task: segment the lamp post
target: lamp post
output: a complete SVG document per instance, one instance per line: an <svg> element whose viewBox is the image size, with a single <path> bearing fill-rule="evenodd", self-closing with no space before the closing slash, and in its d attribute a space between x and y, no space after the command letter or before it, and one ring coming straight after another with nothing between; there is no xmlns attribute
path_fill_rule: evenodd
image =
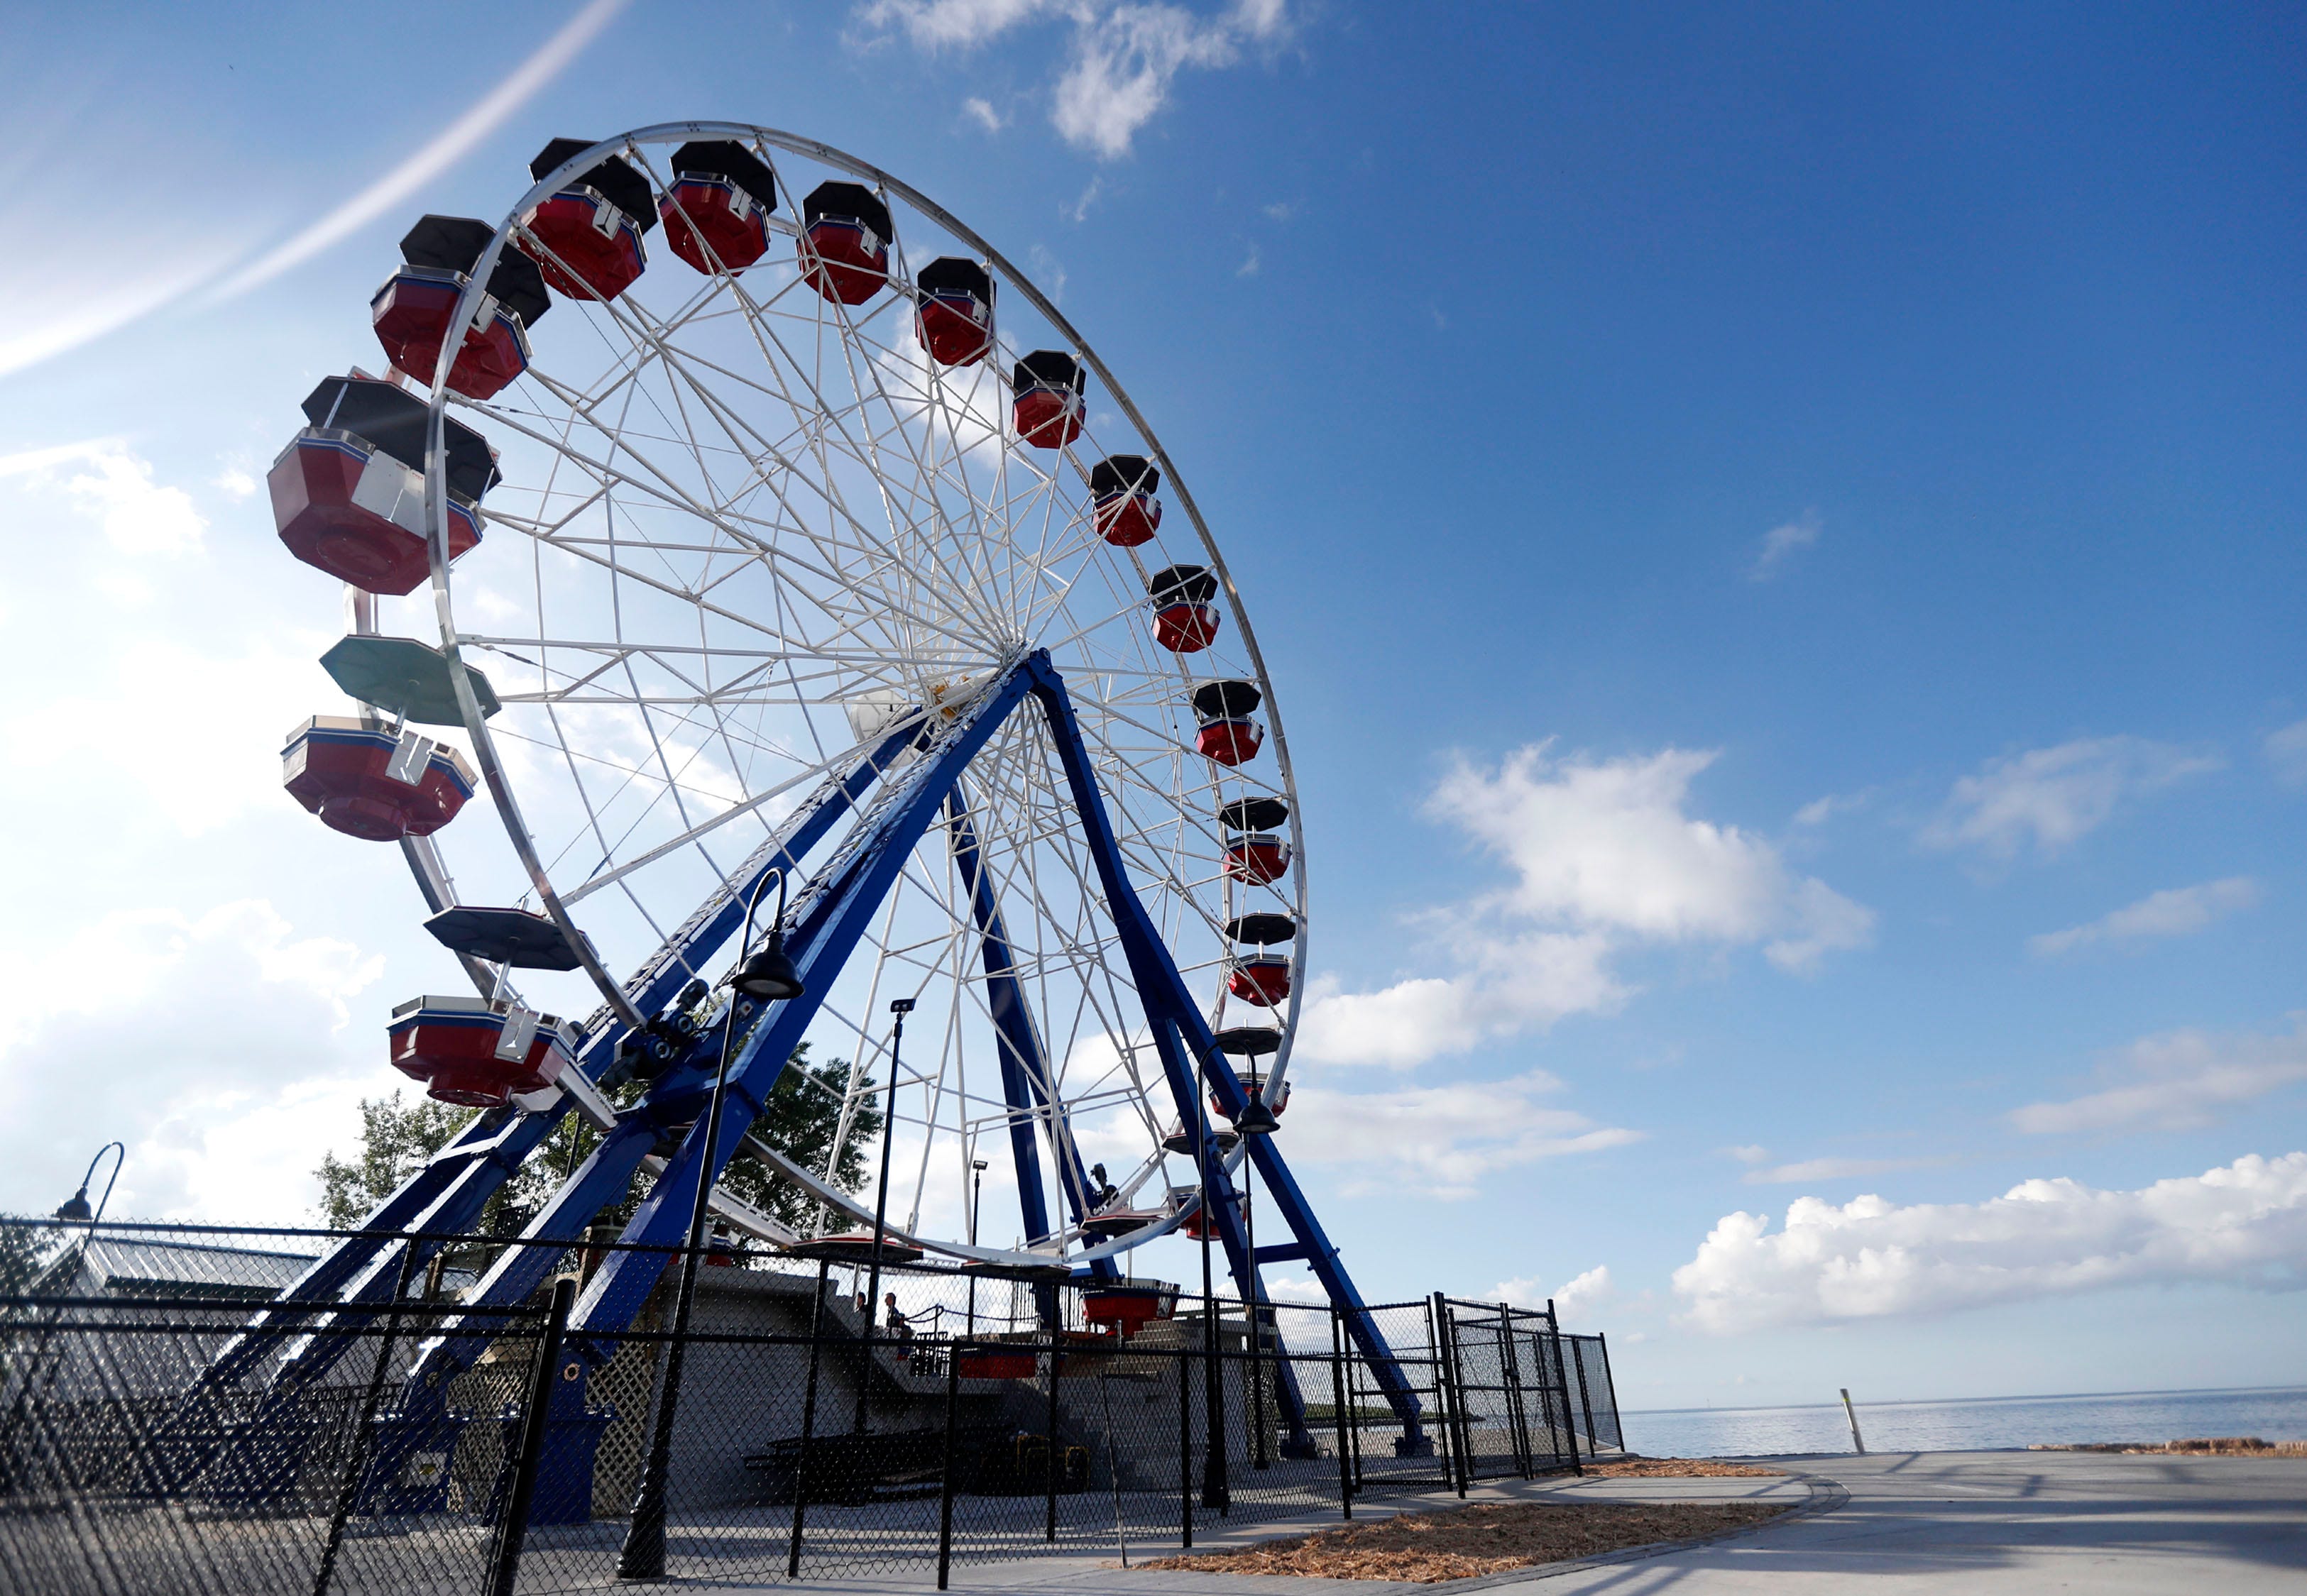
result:
<svg viewBox="0 0 2307 1596"><path fill-rule="evenodd" d="M879 1297L882 1254L885 1244L886 1212L904 1018L914 1010L915 1000L909 997L891 1000L888 1010L894 1018L888 1094L883 1119L881 1151L867 1298L866 1356L870 1372L877 1319L881 1310ZM870 1380L861 1377L853 1427L855 1433L865 1432Z"/></svg>
<svg viewBox="0 0 2307 1596"><path fill-rule="evenodd" d="M982 1176L988 1166L987 1160L972 1158L973 1182L969 1220L969 1242L973 1249L977 1245ZM974 1304L976 1276L973 1271L968 1286L968 1303L965 1336L974 1337Z"/></svg>
<svg viewBox="0 0 2307 1596"><path fill-rule="evenodd" d="M1245 1142L1243 1199L1246 1250L1249 1259L1249 1285L1245 1293L1250 1346L1250 1411L1253 1431L1253 1465L1261 1471L1268 1466L1264 1417L1265 1395L1262 1353L1263 1331L1260 1277L1257 1268L1254 1222L1254 1159L1248 1155L1250 1144ZM1278 1129L1278 1122L1263 1100L1263 1080L1256 1074L1253 1057L1252 1086L1246 1106L1235 1122L1236 1133L1246 1138L1269 1136Z"/></svg>
<svg viewBox="0 0 2307 1596"><path fill-rule="evenodd" d="M116 1140L103 1145L92 1158L75 1193L56 1210L55 1217L63 1222L92 1224L102 1216L124 1161L125 1151L124 1143ZM88 1191L96 1167L107 1152L116 1153L116 1162L103 1195L92 1210L88 1200Z"/></svg>
<svg viewBox="0 0 2307 1596"><path fill-rule="evenodd" d="M786 904L786 882L783 868L774 868L761 878L748 897L744 939L740 945L741 965L728 978L733 990L709 1100L678 1292L673 1335L666 1354L650 1446L616 1571L621 1580L655 1580L664 1578L671 1442L694 1297L699 1257L707 1224L731 1044L739 1024L751 1004L792 1000L804 995L806 988L784 949L783 926ZM755 909L772 874L779 888L777 912L767 945L748 958Z"/></svg>
<svg viewBox="0 0 2307 1596"><path fill-rule="evenodd" d="M1215 1226L1215 1211L1210 1160L1212 1139L1208 1120L1206 1059L1196 1049L1195 1128L1201 1202L1200 1245L1203 1293L1205 1442L1201 1499L1204 1508L1226 1513L1231 1506L1223 1457L1222 1376L1218 1361L1218 1342L1211 1243Z"/></svg>

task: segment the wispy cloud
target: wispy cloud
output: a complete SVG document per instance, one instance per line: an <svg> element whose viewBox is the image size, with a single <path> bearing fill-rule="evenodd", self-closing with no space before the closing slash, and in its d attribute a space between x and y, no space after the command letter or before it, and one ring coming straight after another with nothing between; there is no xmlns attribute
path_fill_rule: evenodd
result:
<svg viewBox="0 0 2307 1596"><path fill-rule="evenodd" d="M1823 526L1817 512L1812 509L1795 520L1782 524L1767 532L1748 573L1751 580L1768 580L1789 557L1817 543Z"/></svg>
<svg viewBox="0 0 2307 1596"><path fill-rule="evenodd" d="M1254 243L1248 246L1245 259L1236 269L1237 277L1245 277L1257 275L1262 269L1262 254L1258 245Z"/></svg>
<svg viewBox="0 0 2307 1596"><path fill-rule="evenodd" d="M77 513L97 524L114 548L124 553L140 555L183 553L200 547L208 525L184 490L155 482L152 465L117 439L100 439L0 457L0 481L21 477L28 487L60 495Z"/></svg>
<svg viewBox="0 0 2307 1596"><path fill-rule="evenodd" d="M433 139L376 182L221 284L214 294L227 300L253 288L308 260L399 206L439 175L457 163L556 77L614 20L628 0L592 0L516 69Z"/></svg>
<svg viewBox="0 0 2307 1596"><path fill-rule="evenodd" d="M2143 1037L2104 1061L2099 1073L2115 1084L2076 1098L2029 1105L2011 1113L2010 1122L2022 1132L2046 1134L2195 1127L2213 1121L2220 1112L2307 1080L2307 1020L2296 1021L2290 1035L2220 1034L2189 1028Z"/></svg>
<svg viewBox="0 0 2307 1596"><path fill-rule="evenodd" d="M1562 1082L1542 1071L1499 1081L1464 1081L1376 1093L1307 1092L1293 1099L1290 1113L1292 1158L1299 1163L1342 1165L1347 1191L1417 1192L1442 1199L1471 1199L1485 1175L1557 1157L1602 1150L1642 1139L1641 1131L1598 1125L1584 1114L1547 1102L1562 1090Z"/></svg>
<svg viewBox="0 0 2307 1596"><path fill-rule="evenodd" d="M1956 781L1939 814L1921 832L1922 841L1941 849L1975 848L1998 859L2011 859L2030 844L2039 855L2054 855L2103 824L2129 801L2223 766L2217 754L2126 736L2085 738L1992 759L1977 774Z"/></svg>
<svg viewBox="0 0 2307 1596"><path fill-rule="evenodd" d="M1943 1158L1872 1159L1822 1157L1749 1170L1741 1179L1751 1184L1779 1184L1835 1181L1870 1177L1876 1174L1936 1166L1949 1161Z"/></svg>
<svg viewBox="0 0 2307 1596"><path fill-rule="evenodd" d="M2269 733L2263 741L2262 751L2279 781L2289 788L2307 788L2307 719L2303 719Z"/></svg>
<svg viewBox="0 0 2307 1596"><path fill-rule="evenodd" d="M1006 121L990 102L982 98L968 97L963 100L963 112L988 132L999 132L1006 124Z"/></svg>
<svg viewBox="0 0 2307 1596"><path fill-rule="evenodd" d="M931 52L973 49L1032 22L1059 20L1071 27L1067 59L1051 90L1051 124L1068 142L1107 160L1128 155L1136 135L1166 104L1176 76L1185 70L1232 66L1248 46L1279 42L1291 32L1285 0L1240 0L1213 15L1156 0L874 0L857 10L866 27L901 32L915 47Z"/></svg>
<svg viewBox="0 0 2307 1596"><path fill-rule="evenodd" d="M2148 939L2185 935L2202 930L2226 915L2254 905L2260 897L2260 888L2251 876L2235 876L2175 889L2159 891L2088 923L2031 937L2027 946L2037 957L2054 957L2095 943L2131 943Z"/></svg>

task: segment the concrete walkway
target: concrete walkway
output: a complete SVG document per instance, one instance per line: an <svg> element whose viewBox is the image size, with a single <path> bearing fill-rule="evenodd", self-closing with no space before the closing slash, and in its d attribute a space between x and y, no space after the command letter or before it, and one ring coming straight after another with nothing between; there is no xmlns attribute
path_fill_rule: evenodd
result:
<svg viewBox="0 0 2307 1596"><path fill-rule="evenodd" d="M1681 1551L1624 1553L1592 1563L1425 1587L1376 1582L1121 1571L1110 1554L955 1568L953 1590L1061 1596L1403 1596L1479 1590L1557 1596L1583 1592L1683 1596L1824 1596L1876 1579L1900 1596L2008 1596L2070 1590L2101 1596L2251 1596L2307 1593L2307 1460L2197 1459L2056 1453L1985 1452L1768 1459L1798 1476L1786 1479L1591 1480L1479 1489L1473 1499L1658 1500L1786 1499L1805 1504L1797 1517ZM787 1584L781 1589L839 1596L919 1596L928 1580ZM1394 1503L1404 1511L1455 1506L1454 1498ZM1299 1534L1334 1519L1266 1531ZM1160 1556L1173 1547L1132 1549L1137 1556Z"/></svg>

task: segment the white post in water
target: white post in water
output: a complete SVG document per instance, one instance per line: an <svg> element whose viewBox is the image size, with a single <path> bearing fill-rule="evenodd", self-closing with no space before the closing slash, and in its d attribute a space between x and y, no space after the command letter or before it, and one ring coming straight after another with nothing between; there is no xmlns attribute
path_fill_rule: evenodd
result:
<svg viewBox="0 0 2307 1596"><path fill-rule="evenodd" d="M1855 1411L1848 1388L1840 1388L1840 1394L1848 1421L1856 1453L1863 1456L1866 1452Z"/></svg>

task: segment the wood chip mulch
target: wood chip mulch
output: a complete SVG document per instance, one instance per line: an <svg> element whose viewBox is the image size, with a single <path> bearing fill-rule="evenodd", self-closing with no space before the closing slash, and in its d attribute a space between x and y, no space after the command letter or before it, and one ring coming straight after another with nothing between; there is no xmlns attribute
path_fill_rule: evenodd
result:
<svg viewBox="0 0 2307 1596"><path fill-rule="evenodd" d="M1497 1574L1535 1565L1583 1558L1633 1547L1694 1538L1759 1523L1792 1509L1794 1502L1695 1502L1669 1504L1539 1503L1480 1505L1436 1513L1410 1514L1226 1551L1168 1557L1138 1565L1147 1569L1432 1583Z"/></svg>
<svg viewBox="0 0 2307 1596"><path fill-rule="evenodd" d="M1764 1467L1706 1459L1656 1458L1632 1455L1583 1465L1583 1473L1589 1477L1618 1478L1680 1478L1780 1477L1783 1471Z"/></svg>

